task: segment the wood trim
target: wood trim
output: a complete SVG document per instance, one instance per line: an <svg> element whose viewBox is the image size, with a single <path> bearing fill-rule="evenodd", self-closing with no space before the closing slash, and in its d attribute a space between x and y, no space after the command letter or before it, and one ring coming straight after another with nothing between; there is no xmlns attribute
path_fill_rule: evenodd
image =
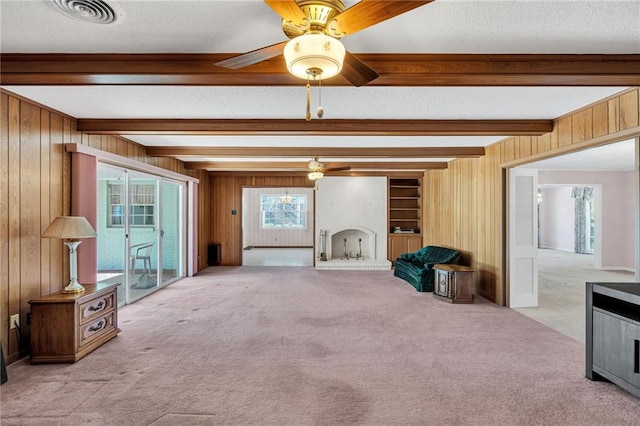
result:
<svg viewBox="0 0 640 426"><path fill-rule="evenodd" d="M640 55L636 54L383 54L368 53L354 55L380 75L367 86L626 86L640 86ZM300 85L300 81L288 73L281 55L241 69L233 70L215 66L215 63L240 53L192 54L163 53L158 54L0 54L3 70L0 76L0 85L196 85L273 86ZM341 75L327 81L327 85L343 86L352 84Z"/></svg>
<svg viewBox="0 0 640 426"><path fill-rule="evenodd" d="M463 136L504 135L541 135L553 130L553 120L413 120L335 119L307 121L303 119L77 119L78 130L87 134L170 134L193 135L339 135L360 136L364 135L381 136L420 136L443 135Z"/></svg>
<svg viewBox="0 0 640 426"><path fill-rule="evenodd" d="M192 181L198 183L198 179L193 177L174 172L164 168L158 167L125 157L100 150L86 145L71 143L65 145L65 150L72 153L77 152L96 157L101 161L109 164L126 167L130 169L145 172L164 177L166 177L181 181Z"/></svg>
<svg viewBox="0 0 640 426"><path fill-rule="evenodd" d="M252 245L244 248L242 249L244 250L261 249L279 249L283 248L300 249L309 248L313 249L315 247L312 245L296 246L290 245L276 246L270 245L266 246L258 245Z"/></svg>
<svg viewBox="0 0 640 426"><path fill-rule="evenodd" d="M289 177L298 177L306 179L306 173L302 172L286 172L264 171L212 171L208 173L210 177L270 177L274 178ZM376 176L399 177L414 178L423 176L424 172L422 171L408 171L404 172L400 171L343 171L339 172L330 172L329 174L325 174L326 177L335 176L346 176L350 177L365 176ZM313 186L312 181L307 181L311 184L308 186ZM286 186L288 185L277 185L276 186Z"/></svg>
<svg viewBox="0 0 640 426"><path fill-rule="evenodd" d="M201 169L211 171L248 171L257 170L290 171L307 172L308 162L254 162L246 161L244 162L185 162L185 169L190 170L197 170ZM331 162L324 165L327 169L349 167L356 170L369 169L402 170L414 170L443 169L447 169L447 162L356 162L352 163L340 162Z"/></svg>
<svg viewBox="0 0 640 426"><path fill-rule="evenodd" d="M442 147L362 148L312 147L187 147L162 146L154 147L148 146L146 150L146 156L165 157L183 157L198 156L221 157L333 157L402 158L450 158L479 157L484 155L485 151L484 147Z"/></svg>
<svg viewBox="0 0 640 426"><path fill-rule="evenodd" d="M501 163L500 167L507 169L538 161L584 150L636 137L640 134L640 126L632 128L615 133L615 137L609 134L583 141L578 142L568 145L562 146L551 151L548 151Z"/></svg>

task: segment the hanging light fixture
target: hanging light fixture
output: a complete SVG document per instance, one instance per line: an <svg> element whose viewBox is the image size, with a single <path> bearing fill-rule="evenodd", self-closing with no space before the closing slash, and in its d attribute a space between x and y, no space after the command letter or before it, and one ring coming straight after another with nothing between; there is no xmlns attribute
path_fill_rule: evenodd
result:
<svg viewBox="0 0 640 426"><path fill-rule="evenodd" d="M306 33L291 40L284 46L284 56L287 68L292 75L302 79L307 79L311 70L319 70L319 75L324 79L330 78L338 74L342 69L346 50L340 41L321 32L317 31L312 31Z"/></svg>
<svg viewBox="0 0 640 426"><path fill-rule="evenodd" d="M319 31L310 31L302 35L294 38L287 43L284 48L284 56L287 68L291 74L299 78L306 79L307 102L305 120L311 121L311 95L310 80L318 81L319 87L322 79L327 79L339 74L342 69L346 50L340 41ZM322 118L324 110L320 104L317 109L317 118Z"/></svg>
<svg viewBox="0 0 640 426"><path fill-rule="evenodd" d="M323 167L322 163L320 163L316 157L309 162L308 167L309 172L307 176L310 180L314 181L323 178L324 174L323 173Z"/></svg>
<svg viewBox="0 0 640 426"><path fill-rule="evenodd" d="M287 189L285 189L285 193L284 195L280 197L280 202L283 204L291 204L293 201L293 196L289 195Z"/></svg>
<svg viewBox="0 0 640 426"><path fill-rule="evenodd" d="M308 179L313 180L318 180L322 178L323 178L324 174L323 173L319 171L314 171L316 172L309 172L308 175Z"/></svg>

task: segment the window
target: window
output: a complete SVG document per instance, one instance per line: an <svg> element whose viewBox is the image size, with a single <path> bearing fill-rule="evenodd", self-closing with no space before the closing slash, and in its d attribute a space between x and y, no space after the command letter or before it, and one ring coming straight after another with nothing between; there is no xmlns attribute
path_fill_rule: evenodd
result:
<svg viewBox="0 0 640 426"><path fill-rule="evenodd" d="M131 184L129 215L130 226L154 226L155 222L155 185L145 184ZM109 208L109 217L108 226L113 227L123 227L125 224L125 195L124 184L118 183L112 184L111 182L108 186Z"/></svg>
<svg viewBox="0 0 640 426"><path fill-rule="evenodd" d="M286 229L307 229L307 195L291 195L287 194L286 196L269 194L263 194L261 197L261 228Z"/></svg>

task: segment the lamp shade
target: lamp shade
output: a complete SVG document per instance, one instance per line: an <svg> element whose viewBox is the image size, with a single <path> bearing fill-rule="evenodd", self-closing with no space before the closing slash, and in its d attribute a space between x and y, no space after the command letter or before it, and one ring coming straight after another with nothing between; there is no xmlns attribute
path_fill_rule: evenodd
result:
<svg viewBox="0 0 640 426"><path fill-rule="evenodd" d="M71 240L85 238L94 238L97 236L96 232L84 216L60 216L55 218L42 234L42 237L49 238L69 239Z"/></svg>
<svg viewBox="0 0 640 426"><path fill-rule="evenodd" d="M322 71L316 78L327 79L336 75L341 71L345 54L345 48L339 40L321 33L308 33L293 39L286 44L284 48L284 56L287 67L290 73L295 76L304 79L309 77L307 70L311 70L318 69Z"/></svg>

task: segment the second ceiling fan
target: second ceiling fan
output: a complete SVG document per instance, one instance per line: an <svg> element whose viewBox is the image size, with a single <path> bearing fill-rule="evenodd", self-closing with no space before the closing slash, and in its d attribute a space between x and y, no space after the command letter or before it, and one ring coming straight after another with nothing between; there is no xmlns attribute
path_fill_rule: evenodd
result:
<svg viewBox="0 0 640 426"><path fill-rule="evenodd" d="M434 0L418 1L362 0L348 9L341 0L264 0L282 19L282 28L285 34L290 40L257 49L216 63L217 66L232 69L239 69L277 56L284 53L289 71L297 77L318 80L329 78L339 73L355 86L362 86L377 78L378 74L352 54L345 50L339 39L357 32L428 3Z"/></svg>
<svg viewBox="0 0 640 426"><path fill-rule="evenodd" d="M308 163L307 170L307 177L311 180L317 180L323 178L326 173L337 171L347 171L352 168L348 166L342 166L328 167L324 164L319 162L317 157L315 157Z"/></svg>

